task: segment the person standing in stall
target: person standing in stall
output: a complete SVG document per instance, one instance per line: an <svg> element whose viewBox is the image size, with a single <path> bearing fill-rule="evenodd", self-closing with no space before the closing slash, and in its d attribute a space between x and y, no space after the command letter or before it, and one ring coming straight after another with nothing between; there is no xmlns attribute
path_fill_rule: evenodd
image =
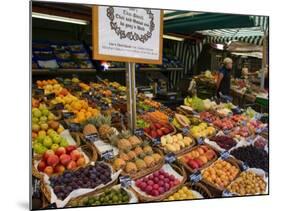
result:
<svg viewBox="0 0 281 211"><path fill-rule="evenodd" d="M216 86L216 91L217 97L221 98L220 97L220 93L223 95L228 96L230 95L231 81L231 72L233 63L232 59L228 57L223 60L223 66L219 69L219 73Z"/></svg>

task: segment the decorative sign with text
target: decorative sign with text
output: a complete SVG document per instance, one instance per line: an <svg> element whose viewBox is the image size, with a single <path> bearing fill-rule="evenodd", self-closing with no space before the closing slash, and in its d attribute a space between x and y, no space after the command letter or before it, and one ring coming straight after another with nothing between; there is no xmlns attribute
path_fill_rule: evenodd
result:
<svg viewBox="0 0 281 211"><path fill-rule="evenodd" d="M162 64L162 50L163 20L163 13L161 10L157 10L142 8L130 8L107 6L93 6L93 43L94 51L93 58L97 60L105 60L143 63Z"/></svg>

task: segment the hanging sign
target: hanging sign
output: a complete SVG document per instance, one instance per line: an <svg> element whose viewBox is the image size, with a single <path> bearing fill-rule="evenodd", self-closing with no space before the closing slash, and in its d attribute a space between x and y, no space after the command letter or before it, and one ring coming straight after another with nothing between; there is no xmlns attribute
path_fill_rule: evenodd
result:
<svg viewBox="0 0 281 211"><path fill-rule="evenodd" d="M131 8L107 6L94 6L92 11L93 25L93 58L97 60L104 60L141 63L162 64L162 53L163 17L163 11L154 9L136 8Z"/></svg>

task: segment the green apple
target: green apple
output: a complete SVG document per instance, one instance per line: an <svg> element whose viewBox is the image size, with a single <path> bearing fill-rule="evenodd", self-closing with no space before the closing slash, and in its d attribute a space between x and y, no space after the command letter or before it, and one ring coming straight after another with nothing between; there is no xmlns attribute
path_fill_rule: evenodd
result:
<svg viewBox="0 0 281 211"><path fill-rule="evenodd" d="M58 144L61 142L61 137L57 134L56 134L52 136L53 143Z"/></svg>
<svg viewBox="0 0 281 211"><path fill-rule="evenodd" d="M38 123L39 121L40 120L36 117L32 117L32 123Z"/></svg>
<svg viewBox="0 0 281 211"><path fill-rule="evenodd" d="M53 113L49 112L48 119L49 120L54 120L55 119L55 115Z"/></svg>
<svg viewBox="0 0 281 211"><path fill-rule="evenodd" d="M37 136L37 138L35 140L36 142L42 144L45 137L45 136L40 135L42 136Z"/></svg>
<svg viewBox="0 0 281 211"><path fill-rule="evenodd" d="M43 145L48 148L50 148L53 143L51 138L47 136L46 136L43 141Z"/></svg>
<svg viewBox="0 0 281 211"><path fill-rule="evenodd" d="M46 132L44 130L40 130L38 133L38 137L42 137L40 136L45 137L46 136Z"/></svg>
<svg viewBox="0 0 281 211"><path fill-rule="evenodd" d="M54 152L55 151L60 147L58 144L52 144L51 148Z"/></svg>
<svg viewBox="0 0 281 211"><path fill-rule="evenodd" d="M47 134L52 137L51 134L56 133L52 128L50 128L47 130Z"/></svg>
<svg viewBox="0 0 281 211"><path fill-rule="evenodd" d="M46 107L44 104L40 104L39 107L40 112L41 111L47 108Z"/></svg>
<svg viewBox="0 0 281 211"><path fill-rule="evenodd" d="M48 109L43 109L42 112L43 115L47 117L49 114L50 113Z"/></svg>
<svg viewBox="0 0 281 211"><path fill-rule="evenodd" d="M42 147L39 147L38 152L35 152L39 154L44 154L47 150L48 149L44 146L40 146Z"/></svg>
<svg viewBox="0 0 281 211"><path fill-rule="evenodd" d="M43 130L47 130L48 128L48 124L46 123L42 123L41 125L40 123L40 128Z"/></svg>
<svg viewBox="0 0 281 211"><path fill-rule="evenodd" d="M34 132L38 132L40 130L40 126L37 124L32 124L32 131Z"/></svg>
<svg viewBox="0 0 281 211"><path fill-rule="evenodd" d="M63 138L60 142L60 146L63 147L67 147L69 145L67 141L64 139Z"/></svg>
<svg viewBox="0 0 281 211"><path fill-rule="evenodd" d="M40 118L41 116L42 115L40 110L36 108L35 107L32 111L32 115L35 117Z"/></svg>
<svg viewBox="0 0 281 211"><path fill-rule="evenodd" d="M48 118L45 116L41 116L40 118L40 122L44 122L43 123L47 122Z"/></svg>

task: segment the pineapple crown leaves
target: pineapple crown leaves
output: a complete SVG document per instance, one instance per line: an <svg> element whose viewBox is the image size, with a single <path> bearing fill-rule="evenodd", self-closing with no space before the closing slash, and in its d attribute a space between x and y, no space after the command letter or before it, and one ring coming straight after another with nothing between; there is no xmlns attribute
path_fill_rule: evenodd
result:
<svg viewBox="0 0 281 211"><path fill-rule="evenodd" d="M118 135L120 139L123 138L127 139L131 136L132 136L131 132L128 130L122 130L120 134L119 132L119 135Z"/></svg>

